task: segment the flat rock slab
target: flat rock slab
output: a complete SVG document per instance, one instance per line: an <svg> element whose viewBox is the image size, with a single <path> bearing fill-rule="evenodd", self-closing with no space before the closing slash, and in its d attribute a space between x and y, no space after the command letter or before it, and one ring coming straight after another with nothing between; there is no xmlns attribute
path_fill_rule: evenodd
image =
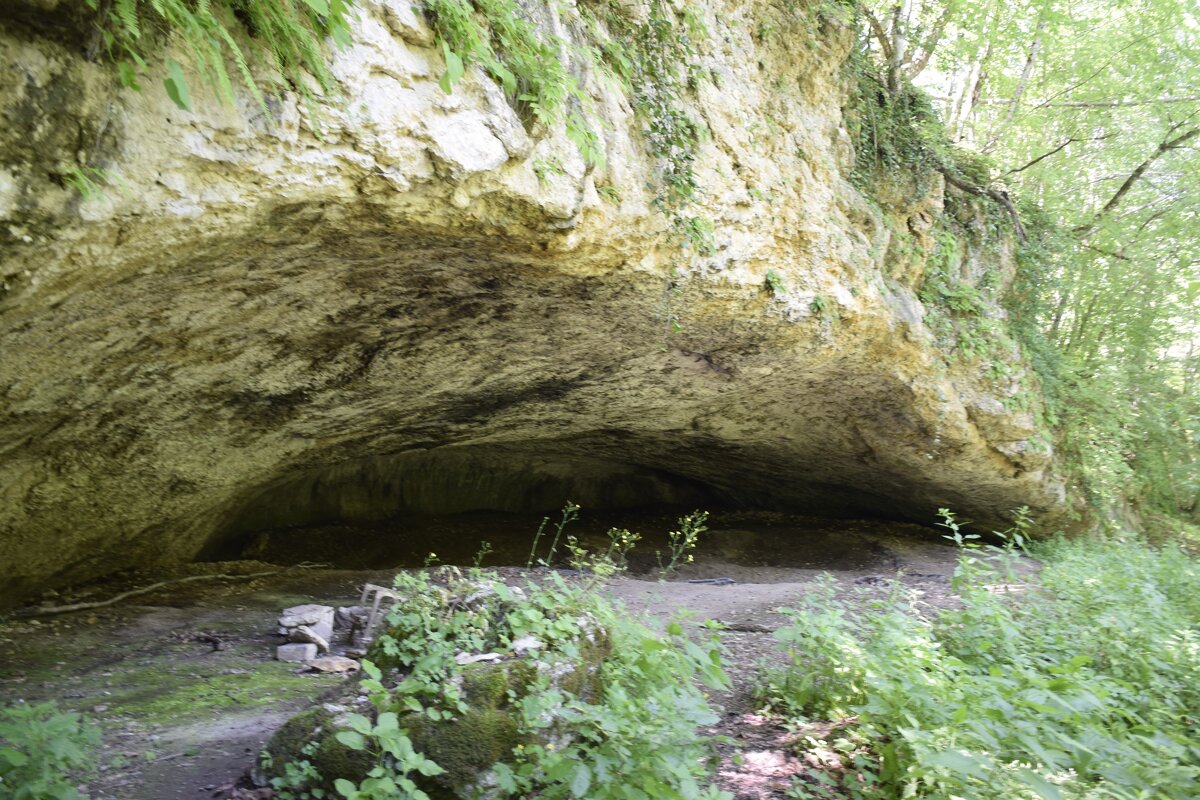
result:
<svg viewBox="0 0 1200 800"><path fill-rule="evenodd" d="M309 667L316 671L332 673L354 672L360 670L360 665L358 661L347 657L330 655L312 659L307 662Z"/></svg>
<svg viewBox="0 0 1200 800"><path fill-rule="evenodd" d="M289 641L295 643L310 643L316 645L319 651L323 653L330 652L329 641L332 632L327 632L324 636L316 630L307 626L302 625L290 630L288 635Z"/></svg>
<svg viewBox="0 0 1200 800"><path fill-rule="evenodd" d="M281 628L293 628L303 625L327 625L332 629L334 622L335 609L331 606L316 604L308 604L285 609L278 620Z"/></svg>
<svg viewBox="0 0 1200 800"><path fill-rule="evenodd" d="M306 643L294 643L277 646L276 655L277 660L287 662L307 662L316 658L318 651L317 645Z"/></svg>

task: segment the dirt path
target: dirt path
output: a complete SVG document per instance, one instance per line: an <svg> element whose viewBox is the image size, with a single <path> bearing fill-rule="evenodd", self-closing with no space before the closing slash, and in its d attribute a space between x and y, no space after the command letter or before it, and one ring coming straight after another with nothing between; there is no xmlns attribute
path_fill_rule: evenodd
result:
<svg viewBox="0 0 1200 800"><path fill-rule="evenodd" d="M772 634L788 620L777 609L794 605L822 572L818 570L795 570L788 578L774 583L714 586L671 583L658 585L626 578L612 583L612 593L631 607L665 620L684 608L693 614L692 620L717 619L728 627L720 633L726 667L733 688L712 698L723 711L720 722L705 732L720 739L716 784L739 800L772 800L785 798L794 780L807 774L813 765L798 756L795 745L803 737L757 707L753 693L764 664L785 662L784 653ZM951 549L914 547L912 559L897 554L897 569L885 574L860 570L833 573L844 595L869 595L887 590L887 579L894 577L922 594L922 599L934 607L950 602L949 581L955 567L955 552Z"/></svg>
<svg viewBox="0 0 1200 800"><path fill-rule="evenodd" d="M308 602L350 605L363 582L389 582L394 570L291 569L269 577L192 585L138 599L144 603L43 619L0 623L0 702L56 700L63 708L83 711L102 725L104 740L100 771L85 789L93 798L119 800L220 797L253 763L269 736L291 715L312 704L346 678L308 673L304 668L273 661L274 619L282 607ZM722 749L720 784L741 800L780 797L804 766L789 752L789 733L756 714L751 691L760 663L780 653L770 633L784 621L775 609L794 603L818 575L830 568L845 590L878 584L897 574L936 601L947 594L956 552L928 535L913 537L873 523L852 523L864 527L842 531L841 545L825 559L808 544L789 553L786 541L796 534L786 526L725 527L717 531L695 561L670 583L635 575L612 580L606 590L632 608L662 621L686 609L694 622L715 618L729 627L721 634L734 689L714 699L724 708L723 720L711 731L731 739ZM731 585L707 585L685 581L729 577ZM262 564L240 562L235 568L248 572L264 569Z"/></svg>

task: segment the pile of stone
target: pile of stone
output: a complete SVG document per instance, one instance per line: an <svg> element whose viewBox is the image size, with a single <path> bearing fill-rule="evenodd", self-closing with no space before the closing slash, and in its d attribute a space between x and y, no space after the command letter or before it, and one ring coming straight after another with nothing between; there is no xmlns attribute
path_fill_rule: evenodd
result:
<svg viewBox="0 0 1200 800"><path fill-rule="evenodd" d="M398 602L399 598L389 589L371 584L365 584L360 602L364 605L340 607L318 604L306 604L284 609L278 621L278 633L287 641L276 648L276 659L282 661L304 663L315 669L327 671L346 671L342 669L324 669L332 664L345 665L345 656L361 657L374 629L383 618L387 604Z"/></svg>
<svg viewBox="0 0 1200 800"><path fill-rule="evenodd" d="M276 658L281 661L298 662L307 662L316 658L319 653L329 653L334 636L334 625L337 614L334 607L317 604L306 604L285 609L279 619L278 633L285 638L287 643L279 646L276 651Z"/></svg>

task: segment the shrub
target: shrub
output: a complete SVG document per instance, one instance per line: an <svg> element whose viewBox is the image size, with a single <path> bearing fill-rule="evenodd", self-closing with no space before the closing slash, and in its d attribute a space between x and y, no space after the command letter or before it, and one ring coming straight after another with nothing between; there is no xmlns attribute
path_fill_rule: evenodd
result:
<svg viewBox="0 0 1200 800"><path fill-rule="evenodd" d="M722 794L704 786L708 745L696 728L717 721L698 685L726 686L716 638L692 641L677 621L661 633L648 629L619 606L553 572L545 582L518 588L505 585L494 572L446 567L398 575L395 586L405 599L394 607L364 666L368 677L360 686L372 698L372 714L348 714L333 735L341 745L369 755L370 767L353 775L326 775L312 780L354 800L467 796L486 787L489 796L559 798L720 798ZM615 547L629 538L617 532Z"/></svg>
<svg viewBox="0 0 1200 800"><path fill-rule="evenodd" d="M0 797L15 800L69 800L80 797L72 776L90 767L93 762L93 751L100 743L99 731L76 713L59 711L53 703L36 705L16 705L0 709Z"/></svg>
<svg viewBox="0 0 1200 800"><path fill-rule="evenodd" d="M963 549L954 583L962 606L933 614L914 593L899 586L864 612L838 597L829 581L789 615L792 623L777 633L793 658L789 668L771 673L762 690L765 699L789 716L840 719L844 726L827 741L809 744L840 752L845 770L820 774L817 784L797 784L796 797L967 797L979 800L1098 798L1194 798L1200 774L1200 568L1175 547L1157 551L1135 542L1057 541L1036 547L1046 564L1038 579L1012 592L1013 549L984 547L962 536L952 516L945 519Z"/></svg>

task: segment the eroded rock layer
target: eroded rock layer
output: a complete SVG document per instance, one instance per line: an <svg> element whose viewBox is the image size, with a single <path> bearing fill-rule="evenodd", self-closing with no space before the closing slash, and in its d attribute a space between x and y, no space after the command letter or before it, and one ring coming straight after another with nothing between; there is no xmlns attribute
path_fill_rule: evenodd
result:
<svg viewBox="0 0 1200 800"><path fill-rule="evenodd" d="M1025 503L1047 519L1062 513L1065 497L1029 410L1036 389L1013 349L1002 377L942 352L916 293L933 248L929 233L947 203L941 183L918 188L899 173L874 202L853 186L843 70L852 36L836 19L808 15L806 33L765 35L760 21L783 13L768 2L695 4L713 32L700 46L708 74L683 100L708 132L697 159L702 198L687 211L712 222L712 253L683 247L653 203L657 174L636 115L620 86L582 70L601 124L605 166L588 168L562 130L526 126L491 80L472 69L450 96L437 86L442 60L428 25L402 0L365 2L353 46L333 55L344 96L320 111L320 136L294 96L262 112L248 99L236 110L208 100L193 113L177 110L154 80L139 93L117 88L111 65L85 61L78 43L30 20L71 20L52 0L29 1L0 34L0 353L0 571L8 600L55 582L92 577L131 565L190 559L253 527L409 512L548 508L569 498L614 506L707 500L838 513L874 513L927 521L944 505L986 523ZM1012 278L1012 248L984 232L963 240L958 278L1001 288ZM108 186L100 197L81 198L67 180L80 165L103 169ZM959 200L966 230L978 213Z"/></svg>

